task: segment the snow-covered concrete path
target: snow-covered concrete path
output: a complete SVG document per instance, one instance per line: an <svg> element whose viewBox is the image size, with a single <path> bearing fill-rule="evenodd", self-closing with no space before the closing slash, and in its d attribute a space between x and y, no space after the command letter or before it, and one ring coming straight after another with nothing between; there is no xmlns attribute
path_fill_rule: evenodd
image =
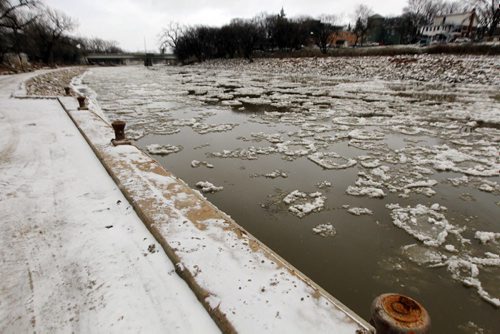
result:
<svg viewBox="0 0 500 334"><path fill-rule="evenodd" d="M43 333L71 332L114 333L134 332L151 333L168 332L199 333L219 331L217 327L182 279L176 274L172 263L136 214L56 100L22 100L9 98L11 93L21 81L31 75L0 76L0 333L38 332Z"/></svg>

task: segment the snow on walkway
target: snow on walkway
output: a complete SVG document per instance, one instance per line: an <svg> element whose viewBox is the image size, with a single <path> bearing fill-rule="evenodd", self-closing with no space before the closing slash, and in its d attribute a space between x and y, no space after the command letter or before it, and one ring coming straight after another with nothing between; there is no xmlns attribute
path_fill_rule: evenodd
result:
<svg viewBox="0 0 500 334"><path fill-rule="evenodd" d="M217 332L218 329L186 284L174 271L174 266L138 217L56 100L19 100L7 98L20 82L30 75L0 77L0 293L0 333L38 332L43 333L73 332L113 333L136 332L148 333L171 332L196 333Z"/></svg>

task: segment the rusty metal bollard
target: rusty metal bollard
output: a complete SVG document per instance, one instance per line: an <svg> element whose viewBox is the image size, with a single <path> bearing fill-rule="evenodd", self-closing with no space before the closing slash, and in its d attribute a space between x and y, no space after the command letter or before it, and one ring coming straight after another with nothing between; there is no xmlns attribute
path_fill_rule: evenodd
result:
<svg viewBox="0 0 500 334"><path fill-rule="evenodd" d="M112 122L112 126L114 130L115 134L115 138L110 141L116 146L119 145L130 145L131 143L130 141L126 139L125 134L125 129L126 123L123 121L117 120Z"/></svg>
<svg viewBox="0 0 500 334"><path fill-rule="evenodd" d="M77 98L79 105L78 111L79 110L88 110L88 109L86 105L86 97L84 96L79 95Z"/></svg>
<svg viewBox="0 0 500 334"><path fill-rule="evenodd" d="M379 295L373 302L371 309L371 323L376 329L378 334L426 334L430 332L431 321L429 315L425 309L421 304L409 297L393 293Z"/></svg>
<svg viewBox="0 0 500 334"><path fill-rule="evenodd" d="M71 94L71 88L67 86L65 88L64 86L65 94L66 96L70 96Z"/></svg>

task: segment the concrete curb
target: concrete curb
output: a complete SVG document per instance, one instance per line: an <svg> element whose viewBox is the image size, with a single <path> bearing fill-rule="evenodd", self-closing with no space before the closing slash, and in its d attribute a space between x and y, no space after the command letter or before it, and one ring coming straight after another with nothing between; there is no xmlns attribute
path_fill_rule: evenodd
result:
<svg viewBox="0 0 500 334"><path fill-rule="evenodd" d="M164 169L159 163L134 146L114 147L109 143L114 134L110 126L92 112L77 110L76 99L69 97L63 97L58 100L104 166L137 213L176 266L176 271L187 283L222 331L226 333L250 332L248 326L244 326L230 311L234 305L238 312L252 312L256 314L245 314L245 320L266 317L264 313L266 305L254 305L251 309L244 303L228 303L218 287L216 279L208 274L211 270L224 271L227 262L236 256L245 255L259 258L259 263L253 269L258 279L259 274L267 270L259 264L261 259L265 259L272 264L272 270L281 272L281 285L285 285L289 281L310 294L309 303L298 303L292 299L293 294L284 293L280 288L268 287L273 294L272 301L285 308L284 312L292 314L295 321L311 329L310 332L321 332L326 328L337 333L335 323L339 322L353 333L374 333L373 327L250 234L196 191ZM184 241L181 236L188 230L192 239L209 238L206 233L207 229L215 229L225 237L222 241L219 237L204 245L203 252L188 253L182 246ZM318 324L318 319L300 318L303 308L312 308L319 314L323 314L323 323ZM213 263L203 263L203 255L208 253L218 245L217 261ZM264 323L262 328L273 332L282 330L281 323L272 319L271 323ZM230 244L235 242L245 251L240 254L232 253ZM193 257L197 255L201 257L196 258L193 266ZM213 299L219 300L218 304L214 305ZM259 327L254 327L255 332L260 332ZM235 288L228 285L227 290ZM288 328L294 324L287 323ZM242 276L236 281L241 282ZM257 300L251 303L258 304Z"/></svg>

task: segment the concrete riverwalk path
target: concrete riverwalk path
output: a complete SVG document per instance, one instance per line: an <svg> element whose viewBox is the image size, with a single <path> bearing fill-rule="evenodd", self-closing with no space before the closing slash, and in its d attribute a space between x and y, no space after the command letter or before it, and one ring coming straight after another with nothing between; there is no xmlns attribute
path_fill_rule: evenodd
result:
<svg viewBox="0 0 500 334"><path fill-rule="evenodd" d="M220 331L187 285L175 272L173 264L143 224L80 134L57 100L14 99L9 97L19 84L32 74L0 76L0 333L68 333L73 332L96 333L210 333Z"/></svg>

